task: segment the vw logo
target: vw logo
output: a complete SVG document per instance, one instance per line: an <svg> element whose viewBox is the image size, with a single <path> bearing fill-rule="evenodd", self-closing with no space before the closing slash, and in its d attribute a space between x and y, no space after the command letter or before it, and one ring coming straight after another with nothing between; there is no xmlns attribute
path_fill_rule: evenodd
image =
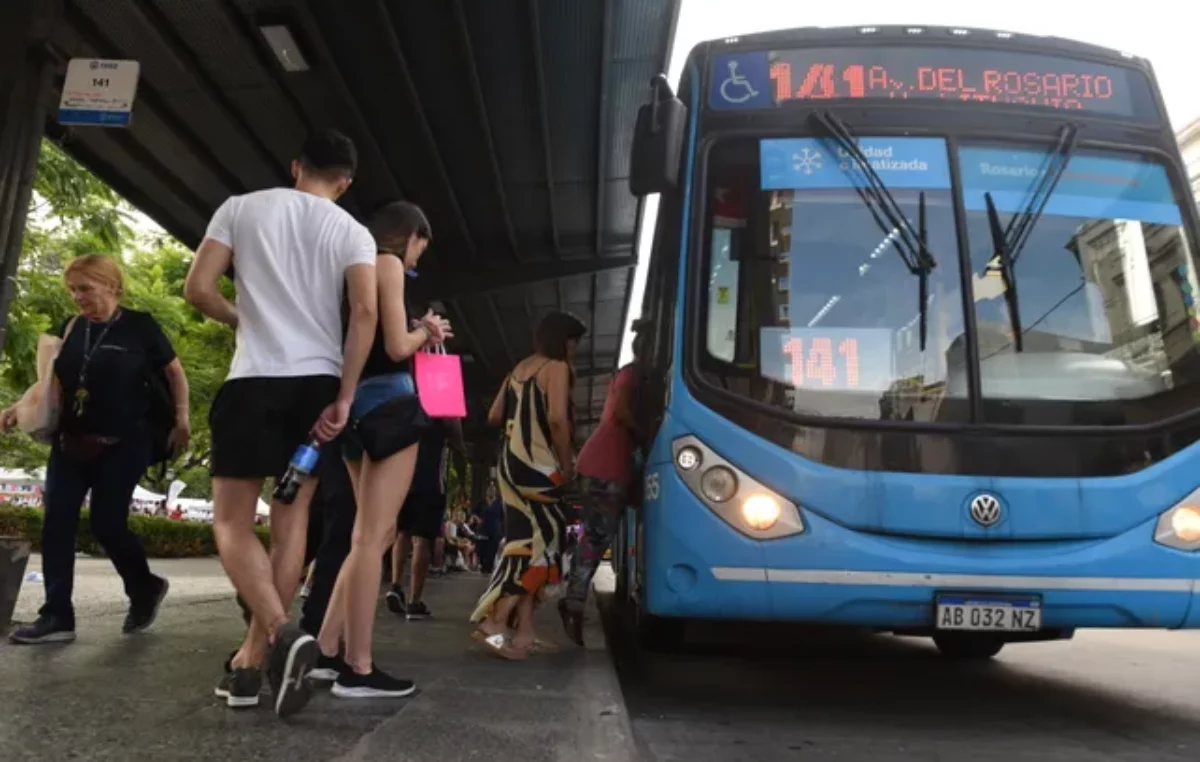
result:
<svg viewBox="0 0 1200 762"><path fill-rule="evenodd" d="M990 494L984 493L976 496L970 501L969 508L971 517L975 522L984 527L990 527L1001 521L1002 509L999 498Z"/></svg>

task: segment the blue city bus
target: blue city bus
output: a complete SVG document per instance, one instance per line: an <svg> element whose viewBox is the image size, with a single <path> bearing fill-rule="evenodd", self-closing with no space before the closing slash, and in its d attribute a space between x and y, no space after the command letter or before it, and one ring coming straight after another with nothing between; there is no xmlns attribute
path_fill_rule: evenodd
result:
<svg viewBox="0 0 1200 762"><path fill-rule="evenodd" d="M690 53L677 94L658 76L634 130L630 184L634 195L660 194L644 300L643 414L649 425L641 505L628 511L614 556L618 603L630 611L645 646L677 645L688 619L812 622L929 638L950 658L990 658L1007 643L1070 638L1077 628L1196 628L1200 622L1200 321L1197 311L1197 215L1181 157L1150 64L1137 57L1067 40L972 29L873 27L793 30L701 43Z"/></svg>

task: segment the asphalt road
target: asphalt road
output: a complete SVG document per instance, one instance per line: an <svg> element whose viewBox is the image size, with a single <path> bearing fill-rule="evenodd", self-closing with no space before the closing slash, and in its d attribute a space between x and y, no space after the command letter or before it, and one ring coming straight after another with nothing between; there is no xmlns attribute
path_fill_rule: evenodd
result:
<svg viewBox="0 0 1200 762"><path fill-rule="evenodd" d="M1079 634L1073 641L1009 646L989 663L953 664L938 655L929 640L814 632L779 626L703 627L691 630L686 652L669 655L641 653L618 630L611 639L625 699L643 759L654 762L722 762L794 760L989 762L993 760L1167 761L1200 759L1200 632L1095 631Z"/></svg>

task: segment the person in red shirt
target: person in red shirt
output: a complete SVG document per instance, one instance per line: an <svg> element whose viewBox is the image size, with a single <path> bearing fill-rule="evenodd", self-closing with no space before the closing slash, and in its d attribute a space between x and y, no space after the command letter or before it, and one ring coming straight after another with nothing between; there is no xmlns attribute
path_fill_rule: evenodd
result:
<svg viewBox="0 0 1200 762"><path fill-rule="evenodd" d="M632 486L634 448L641 439L641 430L636 417L636 403L639 380L639 359L644 351L646 321L634 321L633 362L619 369L611 384L599 424L582 449L577 460L577 470L584 499L581 536L567 579L567 592L558 607L567 636L578 645L583 646L583 613L592 579L614 538Z"/></svg>

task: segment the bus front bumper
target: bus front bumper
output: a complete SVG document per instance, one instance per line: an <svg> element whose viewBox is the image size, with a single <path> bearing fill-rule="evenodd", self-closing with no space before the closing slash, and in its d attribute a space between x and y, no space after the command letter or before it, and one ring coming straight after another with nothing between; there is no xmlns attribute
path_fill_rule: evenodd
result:
<svg viewBox="0 0 1200 762"><path fill-rule="evenodd" d="M1041 611L1041 630L1067 630L1090 627L1127 628L1200 628L1200 553L1183 553L1153 543L1154 520L1110 539L1047 543L965 543L876 535L851 530L813 513L805 513L805 533L777 540L757 541L745 537L716 516L684 489L664 489L664 498L691 502L668 511L648 511L644 518L645 566L642 605L652 614L671 617L810 622L898 630L934 630L938 599L961 594L982 598L1034 600Z"/></svg>

